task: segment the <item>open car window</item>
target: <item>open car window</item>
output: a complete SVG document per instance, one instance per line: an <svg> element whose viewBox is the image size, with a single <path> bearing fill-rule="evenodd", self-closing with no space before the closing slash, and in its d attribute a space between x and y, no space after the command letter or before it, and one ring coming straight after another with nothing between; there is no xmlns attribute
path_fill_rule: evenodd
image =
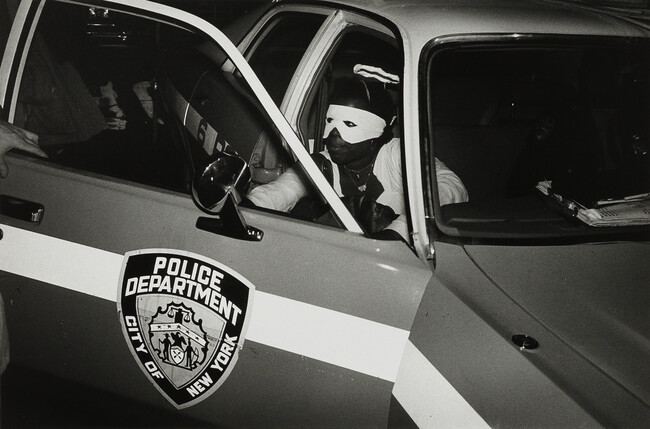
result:
<svg viewBox="0 0 650 429"><path fill-rule="evenodd" d="M303 102L298 119L299 133L312 156L329 182L366 233L372 237L409 240L402 172L400 129L398 117L402 94L401 87L402 55L395 39L384 33L360 26L351 25L342 31L322 59ZM349 157L340 153L333 155L340 147L332 150L327 142L331 135L342 132L333 125L327 126L334 120L329 116L331 103L336 110L341 106L331 99L339 99L343 105L350 103L349 98L355 86L366 89L359 92L366 101L384 105L386 113L380 134L373 139L368 153L374 151L374 156L362 165L353 167L353 161L360 159L358 155ZM292 209L293 213L311 218L322 223L327 218L318 215L318 201L303 199ZM367 142L371 139L361 138L357 143ZM349 148L358 147L353 143L346 143ZM342 122L337 127L345 128Z"/></svg>
<svg viewBox="0 0 650 429"><path fill-rule="evenodd" d="M650 121L650 52L648 43L639 40L546 38L526 41L489 43L448 43L431 50L426 74L431 164L434 157L458 175L467 189L469 200L463 203L436 206L437 225L448 234L475 237L552 237L610 232L618 227L650 225ZM443 195L442 183L438 183L438 194Z"/></svg>
<svg viewBox="0 0 650 429"><path fill-rule="evenodd" d="M49 161L77 169L187 193L188 171L180 138L167 111L160 89L165 74L164 65L182 46L201 44L201 39L186 30L109 10L48 1L44 6L31 43L20 82L14 116L14 123L39 135L39 143L49 156ZM115 32L115 25L100 26L103 21L119 24L121 31Z"/></svg>
<svg viewBox="0 0 650 429"><path fill-rule="evenodd" d="M240 156L250 166L251 188L270 182L296 162L278 130L263 108L256 94L237 70L222 69L221 63L226 54L207 36L191 29L117 11L57 2L46 2L36 27L21 76L13 118L14 123L39 135L39 142L49 156L48 162L76 170L190 194L191 183L198 169L220 152ZM307 174L302 174L302 183L309 193L325 201ZM95 25L105 17L131 31L114 33L112 26ZM272 165L260 156L272 152ZM337 216L331 215L333 225L340 226Z"/></svg>

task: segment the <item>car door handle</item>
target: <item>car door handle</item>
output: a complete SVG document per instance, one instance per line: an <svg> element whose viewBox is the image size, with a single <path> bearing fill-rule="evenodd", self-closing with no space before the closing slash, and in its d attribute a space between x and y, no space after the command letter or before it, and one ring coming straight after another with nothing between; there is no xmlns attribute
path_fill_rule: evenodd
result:
<svg viewBox="0 0 650 429"><path fill-rule="evenodd" d="M0 193L0 214L21 220L33 223L40 223L44 214L44 206L38 203L29 201Z"/></svg>

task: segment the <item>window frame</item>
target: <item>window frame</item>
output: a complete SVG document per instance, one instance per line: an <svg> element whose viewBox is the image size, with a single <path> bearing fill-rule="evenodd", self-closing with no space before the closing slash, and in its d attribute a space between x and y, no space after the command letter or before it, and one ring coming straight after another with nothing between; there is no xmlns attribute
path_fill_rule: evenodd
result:
<svg viewBox="0 0 650 429"><path fill-rule="evenodd" d="M282 111L284 111L283 107L293 81L300 75L299 70L304 58L308 56L314 45L319 38L319 34L326 22L329 15L328 11L317 7L316 11L312 10L286 10L275 11L265 20L264 24L255 35L250 44L246 49L244 56L249 63L259 51L266 41L268 36L275 32L276 27L281 24L286 16L295 15L323 15L323 20L310 41L297 64L285 89L283 97L279 104Z"/></svg>
<svg viewBox="0 0 650 429"><path fill-rule="evenodd" d="M558 243L573 243L616 240L639 240L640 232L647 233L649 226L635 226L595 228L590 227L578 228L571 232L555 235L546 233L538 234L519 233L511 231L478 231L470 222L466 228L457 228L446 224L443 218L438 193L434 162L436 143L432 133L435 128L430 110L431 88L430 67L437 53L447 50L462 49L470 47L477 48L515 49L597 47L633 45L650 47L650 39L642 37L634 37L591 35L569 35L526 33L488 33L484 34L458 34L438 37L428 42L421 51L418 67L418 96L421 106L421 117L419 125L423 143L421 147L422 183L424 197L425 217L427 221L430 242L439 241L454 243L496 244L513 243L539 245L554 245Z"/></svg>
<svg viewBox="0 0 650 429"><path fill-rule="evenodd" d="M242 55L227 37L219 30L201 18L178 9L160 4L154 4L141 0L112 0L88 1L46 0L76 4L82 6L95 6L118 11L186 29L203 34L220 46L230 61L238 70L252 89L266 113L294 155L301 163L314 184L319 190L345 229L357 234L363 234L362 229L343 204L311 158L282 113L277 107ZM16 19L21 24L14 27L22 29L19 40L15 40L7 47L0 72L0 99L11 97L9 119L13 120L18 93L26 59L31 43L45 0L22 1Z"/></svg>

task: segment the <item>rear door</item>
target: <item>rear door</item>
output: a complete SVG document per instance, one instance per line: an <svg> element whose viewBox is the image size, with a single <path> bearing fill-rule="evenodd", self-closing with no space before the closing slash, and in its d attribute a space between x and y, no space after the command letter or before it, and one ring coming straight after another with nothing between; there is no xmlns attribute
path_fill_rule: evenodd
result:
<svg viewBox="0 0 650 429"><path fill-rule="evenodd" d="M216 29L201 20L171 8L139 1L98 3L22 1L0 71L0 97L7 120L38 133L49 160L9 154L9 177L0 182L3 204L0 216L0 289L6 305L13 364L50 373L165 408L185 408L184 413L219 424L239 426L381 426L386 423L393 384L415 312L431 272L404 243L375 241L364 237L313 163L269 96L233 46ZM329 227L267 211L242 209L246 222L264 233L259 242L230 238L216 219L195 208L188 187L191 178L184 143L208 157L229 146L241 156L253 156L258 139L268 139L292 148L289 156L301 162L343 227ZM195 92L210 85L203 77L212 75L222 87L218 97ZM225 75L216 61L229 56L235 71Z"/></svg>

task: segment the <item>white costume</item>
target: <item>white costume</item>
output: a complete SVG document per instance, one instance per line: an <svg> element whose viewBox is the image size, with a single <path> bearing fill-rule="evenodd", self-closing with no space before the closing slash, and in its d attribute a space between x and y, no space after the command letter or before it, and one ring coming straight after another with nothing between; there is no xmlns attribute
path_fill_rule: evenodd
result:
<svg viewBox="0 0 650 429"><path fill-rule="evenodd" d="M387 227L397 232L408 242L408 228L404 198L401 162L401 151L399 139L393 139L380 148L374 163L372 173L382 185L384 191L375 199L378 203L391 207L398 217ZM273 182L259 186L250 191L247 198L257 206L284 212L290 211L300 199L309 195L309 191L302 181L299 175L294 169L290 168ZM436 159L436 171L439 195L441 205L468 201L468 194L460 178L443 163ZM338 165L332 161L333 181L333 187L340 197L344 196L341 186L341 173ZM321 152L326 158L331 160L327 151Z"/></svg>

